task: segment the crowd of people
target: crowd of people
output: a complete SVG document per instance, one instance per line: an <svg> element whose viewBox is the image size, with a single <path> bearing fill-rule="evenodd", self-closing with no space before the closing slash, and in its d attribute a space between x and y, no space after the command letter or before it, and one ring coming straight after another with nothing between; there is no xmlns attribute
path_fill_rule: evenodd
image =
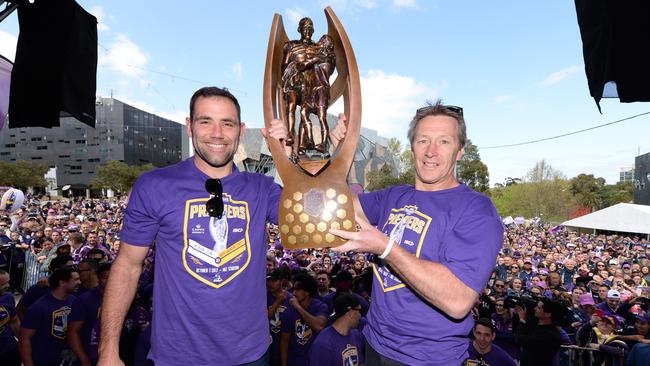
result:
<svg viewBox="0 0 650 366"><path fill-rule="evenodd" d="M512 365L529 357L549 357L549 366L579 360L585 365L647 365L650 359L650 244L646 239L616 235L579 234L562 228L532 224L506 227L503 246L491 277L471 314L475 321L467 364ZM34 200L23 210L0 219L0 313L0 358L8 365L59 365L63 359L83 365L96 364L98 356L99 310L111 263L120 248L119 230L125 202L84 199L40 202ZM342 357L363 365L363 328L371 302L374 256L363 254L341 254L327 248L291 251L283 249L277 225L269 224L267 262L267 306L271 337L271 364L306 365L314 358L313 364L339 364ZM152 252L144 263L136 297L122 330L121 355L127 364L145 365L150 333L154 259ZM32 255L48 276L27 289L22 289L21 272L26 255ZM549 330L540 332L545 314L550 317ZM53 327L47 314L55 313ZM537 326L526 326L532 320L537 320ZM339 348L344 354L330 352ZM14 305L14 297L21 299Z"/></svg>

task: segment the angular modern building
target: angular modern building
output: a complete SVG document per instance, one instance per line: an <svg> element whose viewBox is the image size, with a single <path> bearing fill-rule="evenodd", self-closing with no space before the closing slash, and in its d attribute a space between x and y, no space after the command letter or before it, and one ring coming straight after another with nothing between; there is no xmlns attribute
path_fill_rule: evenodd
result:
<svg viewBox="0 0 650 366"><path fill-rule="evenodd" d="M9 161L23 160L41 162L56 170L56 181L58 186L70 185L77 189L88 188L99 166L115 159L131 165L141 165L150 163L159 167L176 163L189 155L189 141L184 125L141 110L115 99L98 97L96 103L96 127L92 128L71 117L61 118L60 126L51 129L38 127L11 129L7 127L0 130L0 160Z"/></svg>

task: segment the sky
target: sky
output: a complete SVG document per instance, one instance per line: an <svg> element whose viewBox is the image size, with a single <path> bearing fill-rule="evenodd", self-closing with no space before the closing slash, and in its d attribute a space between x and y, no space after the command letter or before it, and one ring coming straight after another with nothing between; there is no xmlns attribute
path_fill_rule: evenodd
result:
<svg viewBox="0 0 650 366"><path fill-rule="evenodd" d="M111 96L142 109L182 123L188 114L189 99L196 89L207 85L226 86L237 96L242 107L242 120L250 127L263 127L262 84L269 32L274 13L281 14L290 39L298 39L297 24L300 17L309 16L315 23L314 39L326 32L325 6L331 6L345 27L355 53L361 77L362 99L362 126L376 130L384 137L397 137L405 144L408 124L415 111L427 101L442 98L445 103L463 107L469 138L478 147L482 161L488 166L491 184L504 182L508 177L522 178L542 159L570 178L582 173L603 177L610 185L618 181L621 168L634 167L634 156L650 152L650 114L574 135L542 142L511 147L497 147L550 137L593 127L650 111L650 103L621 103L616 99L602 100L602 115L589 95L574 2L558 0L538 1L499 0L492 1L434 0L248 1L244 2L196 0L190 2L114 0L107 2L78 0L79 4L98 18L98 46L97 96ZM12 60L19 31L16 12L0 24L0 52ZM342 103L329 108L335 114L342 110Z"/></svg>

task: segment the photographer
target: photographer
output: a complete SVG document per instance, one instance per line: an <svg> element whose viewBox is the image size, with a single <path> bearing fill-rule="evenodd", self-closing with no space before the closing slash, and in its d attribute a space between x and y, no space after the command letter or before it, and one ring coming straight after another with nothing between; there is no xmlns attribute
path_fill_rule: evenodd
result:
<svg viewBox="0 0 650 366"><path fill-rule="evenodd" d="M520 303L515 306L517 312L519 317L519 322L515 334L515 340L518 345L522 347L521 366L533 366L537 365L544 366L553 365L559 352L563 339L558 326L561 322L564 309L559 302L544 298L540 299L522 298Z"/></svg>

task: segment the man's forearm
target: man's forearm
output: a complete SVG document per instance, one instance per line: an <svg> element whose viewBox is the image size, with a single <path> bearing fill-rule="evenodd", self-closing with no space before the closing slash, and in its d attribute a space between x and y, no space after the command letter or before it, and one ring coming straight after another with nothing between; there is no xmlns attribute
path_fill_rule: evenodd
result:
<svg viewBox="0 0 650 366"><path fill-rule="evenodd" d="M68 344L70 348L74 353L78 359L81 365L90 365L90 359L88 355L85 351L82 344L80 337L80 330L81 326L77 327L79 328L71 329L69 327L67 335Z"/></svg>
<svg viewBox="0 0 650 366"><path fill-rule="evenodd" d="M19 344L19 352L24 366L33 366L31 338L27 337L20 337Z"/></svg>
<svg viewBox="0 0 650 366"><path fill-rule="evenodd" d="M289 334L287 333L282 333L281 337L280 346L280 355L281 365L283 366L287 366L288 358L288 350Z"/></svg>
<svg viewBox="0 0 650 366"><path fill-rule="evenodd" d="M104 354L108 354L116 356L119 354L119 341L122 325L127 312L134 297L136 291L138 279L142 271L142 266L130 264L127 260L121 260L119 255L111 267L111 271L104 295L101 314L101 332L102 336L100 341L99 350L100 355Z"/></svg>
<svg viewBox="0 0 650 366"><path fill-rule="evenodd" d="M306 309L300 307L296 309L300 314L310 328L317 332L319 332L324 328L327 323L327 320L320 317L315 316L309 313Z"/></svg>
<svg viewBox="0 0 650 366"><path fill-rule="evenodd" d="M456 319L464 318L472 308L478 296L476 292L469 288L446 267L442 264L420 259L401 247L395 246L386 259L387 263L396 274L417 293L430 303L448 315Z"/></svg>

